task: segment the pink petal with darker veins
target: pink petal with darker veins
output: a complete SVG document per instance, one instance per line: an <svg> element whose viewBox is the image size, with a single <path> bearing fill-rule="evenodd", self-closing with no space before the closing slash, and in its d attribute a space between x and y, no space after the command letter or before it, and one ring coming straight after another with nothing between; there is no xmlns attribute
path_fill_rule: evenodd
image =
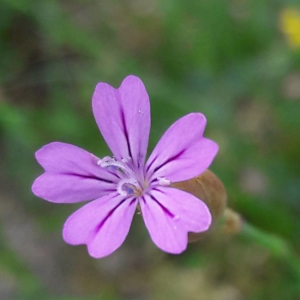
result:
<svg viewBox="0 0 300 300"><path fill-rule="evenodd" d="M115 190L118 178L116 175L112 174L106 170L101 168L97 164L97 159L90 153L80 148L73 145L57 142L46 145L36 152L36 158L45 170L45 173L38 177L33 183L32 190L35 195L51 202L64 203L71 203L96 199Z"/></svg>
<svg viewBox="0 0 300 300"><path fill-rule="evenodd" d="M137 201L136 199L130 198L125 199L121 196L115 193L113 193L93 201L87 204L72 214L67 220L64 226L63 233L64 240L68 243L74 245L87 244L89 253L93 258L100 258L109 255L121 246L127 235L136 209Z"/></svg>
<svg viewBox="0 0 300 300"><path fill-rule="evenodd" d="M139 200L145 224L154 243L163 251L173 254L179 254L185 250L188 242L187 232L199 232L206 231L209 227L211 223L211 214L206 204L194 196L181 190L167 187L160 187L160 188L152 190L149 195L145 195Z"/></svg>
<svg viewBox="0 0 300 300"><path fill-rule="evenodd" d="M100 168L97 164L97 158L87 151L76 146L70 144L58 142L53 142L46 145L37 151L35 155L38 162L47 172L64 174L79 175L90 177L104 178L107 180L116 181L117 179L115 175L111 174L104 169Z"/></svg>
<svg viewBox="0 0 300 300"><path fill-rule="evenodd" d="M206 118L200 113L191 113L181 118L177 121L167 130L158 143L149 158L146 164L146 168L149 175L147 176L155 175L155 177L164 177L173 182L186 180L194 177L202 173L209 167L218 151L218 145L214 142L203 137L203 133L206 125Z"/></svg>
<svg viewBox="0 0 300 300"><path fill-rule="evenodd" d="M119 160L123 158L132 157L135 166L143 165L147 150L150 128L150 106L148 94L141 80L137 77L131 75L125 78L120 87L116 89L105 83L99 83L96 87L92 101L93 112L99 128L105 140L115 157Z"/></svg>
<svg viewBox="0 0 300 300"><path fill-rule="evenodd" d="M51 202L62 203L74 203L89 200L93 200L109 193L116 190L116 184L112 182L100 180L96 178L89 177L85 177L78 175L61 174L57 173L45 172L34 181L32 188L33 193L37 196Z"/></svg>

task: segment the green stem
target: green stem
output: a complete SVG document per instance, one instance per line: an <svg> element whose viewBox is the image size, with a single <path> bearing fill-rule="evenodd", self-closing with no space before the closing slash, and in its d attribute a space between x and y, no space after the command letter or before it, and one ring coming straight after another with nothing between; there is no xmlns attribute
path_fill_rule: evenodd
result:
<svg viewBox="0 0 300 300"><path fill-rule="evenodd" d="M270 253L276 257L286 262L291 268L294 274L300 282L300 259L294 252L287 242L283 239L277 236L264 232L252 225L246 222L243 222L241 234L246 237L254 241L258 244L264 247L269 249Z"/></svg>

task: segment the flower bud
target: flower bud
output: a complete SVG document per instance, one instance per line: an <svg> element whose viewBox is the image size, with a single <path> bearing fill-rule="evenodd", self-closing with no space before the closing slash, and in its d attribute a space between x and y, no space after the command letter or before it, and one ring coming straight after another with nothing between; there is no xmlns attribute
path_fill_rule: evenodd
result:
<svg viewBox="0 0 300 300"><path fill-rule="evenodd" d="M192 179L185 181L174 183L171 185L174 187L190 193L205 202L209 209L212 215L212 223L208 231L200 233L189 233L189 242L193 242L203 238L212 231L222 216L225 210L227 202L227 196L225 188L223 184L216 175L209 170L206 170L205 172L198 176Z"/></svg>
<svg viewBox="0 0 300 300"><path fill-rule="evenodd" d="M243 221L241 216L236 212L229 208L226 208L225 212L224 213L224 223L222 224L222 228L225 233L232 235L236 234L241 232L243 227Z"/></svg>

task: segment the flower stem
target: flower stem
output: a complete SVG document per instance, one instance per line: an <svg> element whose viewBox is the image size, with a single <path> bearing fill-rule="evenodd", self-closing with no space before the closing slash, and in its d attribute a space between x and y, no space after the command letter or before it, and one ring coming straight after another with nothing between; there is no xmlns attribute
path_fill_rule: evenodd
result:
<svg viewBox="0 0 300 300"><path fill-rule="evenodd" d="M299 284L299 290L300 288L300 259L295 253L287 241L280 237L263 231L256 227L243 220L241 216L238 213L228 208L225 211L222 222L223 229L228 233L235 234L239 234L244 237L269 250L271 255L285 262L290 268L293 273L295 278Z"/></svg>
<svg viewBox="0 0 300 300"><path fill-rule="evenodd" d="M263 231L252 225L244 221L242 227L240 234L245 237L268 249L273 256L283 261L289 265L294 274L300 282L300 259L294 252L288 243L282 238L278 236L273 235Z"/></svg>

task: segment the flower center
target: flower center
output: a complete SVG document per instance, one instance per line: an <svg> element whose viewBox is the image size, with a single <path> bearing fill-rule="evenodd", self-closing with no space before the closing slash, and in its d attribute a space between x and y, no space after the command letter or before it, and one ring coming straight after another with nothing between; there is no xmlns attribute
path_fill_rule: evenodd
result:
<svg viewBox="0 0 300 300"><path fill-rule="evenodd" d="M142 190L140 187L139 183L137 180L129 178L125 178L125 179L119 181L119 182L117 186L117 190L121 196L128 196L132 195L139 196L141 195L143 191Z"/></svg>
<svg viewBox="0 0 300 300"><path fill-rule="evenodd" d="M99 166L115 173L119 176L120 179L117 185L117 190L120 195L125 196L131 196L129 195L139 196L143 194L144 187L141 184L139 179L139 170L135 171L135 169L132 164L132 158L123 159L119 161L108 156L98 160L97 163Z"/></svg>
<svg viewBox="0 0 300 300"><path fill-rule="evenodd" d="M109 171L115 173L120 179L117 185L117 191L120 195L125 196L129 196L131 195L137 197L141 196L149 186L155 185L166 186L170 185L170 181L164 177L158 177L154 179L150 180L150 184L147 179L146 181L142 170L135 167L132 162L132 158L124 158L119 161L111 157L107 156L102 159L97 160L97 165L108 170Z"/></svg>

